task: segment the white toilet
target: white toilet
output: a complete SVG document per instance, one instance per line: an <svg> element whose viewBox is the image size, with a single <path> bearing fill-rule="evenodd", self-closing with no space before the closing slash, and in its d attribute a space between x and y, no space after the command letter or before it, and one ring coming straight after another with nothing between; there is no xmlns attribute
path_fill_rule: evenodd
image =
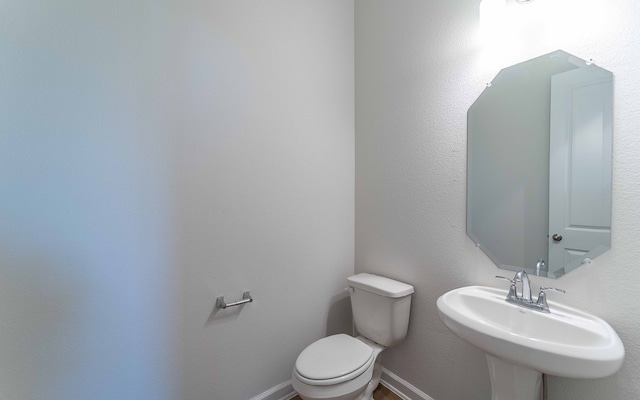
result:
<svg viewBox="0 0 640 400"><path fill-rule="evenodd" d="M356 338L342 333L323 338L306 347L297 358L292 376L292 386L303 400L373 400L372 394L379 382L381 374L380 353L386 348L397 344L405 338L407 332L413 286L383 277L366 273L360 273L348 278L352 309L356 329L361 335Z"/></svg>

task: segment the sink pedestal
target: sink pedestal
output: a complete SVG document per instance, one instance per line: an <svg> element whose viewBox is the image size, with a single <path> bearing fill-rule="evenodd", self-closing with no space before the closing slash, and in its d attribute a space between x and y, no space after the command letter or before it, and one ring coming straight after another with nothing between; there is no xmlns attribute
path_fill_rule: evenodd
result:
<svg viewBox="0 0 640 400"><path fill-rule="evenodd" d="M486 356L489 368L492 390L492 395L491 400L542 400L542 373L534 370L513 364L487 354Z"/></svg>

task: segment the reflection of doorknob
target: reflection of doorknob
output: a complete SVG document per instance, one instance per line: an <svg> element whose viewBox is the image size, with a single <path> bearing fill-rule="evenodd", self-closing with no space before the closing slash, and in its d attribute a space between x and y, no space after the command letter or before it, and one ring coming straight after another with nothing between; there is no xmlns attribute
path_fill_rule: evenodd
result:
<svg viewBox="0 0 640 400"><path fill-rule="evenodd" d="M552 239L557 242L560 242L562 240L562 236L558 234L553 234Z"/></svg>

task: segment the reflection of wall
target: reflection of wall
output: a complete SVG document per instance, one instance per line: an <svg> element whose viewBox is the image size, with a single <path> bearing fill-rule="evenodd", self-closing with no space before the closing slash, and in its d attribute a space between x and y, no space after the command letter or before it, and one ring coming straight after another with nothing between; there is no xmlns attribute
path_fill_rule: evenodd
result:
<svg viewBox="0 0 640 400"><path fill-rule="evenodd" d="M548 261L549 163L550 77L556 74L576 67L567 61L566 57L541 57L502 70L494 79L490 88L486 88L470 108L468 115L469 143L473 151L469 159L469 205L471 212L469 231L488 253L496 264L532 268L540 257Z"/></svg>
<svg viewBox="0 0 640 400"><path fill-rule="evenodd" d="M436 299L447 290L464 285L483 284L506 288L506 282L494 280L493 275L505 275L466 236L466 111L499 69L486 70L479 64L486 53L476 42L479 1L412 1L356 0L356 270L382 273L410 282L416 287L407 342L385 352L383 365L437 400L488 399L490 385L484 354L448 332L437 316ZM613 224L611 249L588 264L556 280L532 277L534 289L540 284L567 289L561 300L604 317L617 330L626 346L627 356L621 371L609 378L594 380L549 378L549 400L608 399L630 400L640 398L640 348L640 317L634 302L640 292L640 281L634 278L640 256L640 214L637 207L640 196L640 141L636 130L640 123L640 69L636 66L640 57L640 11L635 0L552 1L537 0L531 4L548 4L550 11L543 20L523 28L525 35L511 37L518 45L502 54L508 66L561 48L584 59L594 58L595 62L614 74ZM572 14L559 14L566 9Z"/></svg>

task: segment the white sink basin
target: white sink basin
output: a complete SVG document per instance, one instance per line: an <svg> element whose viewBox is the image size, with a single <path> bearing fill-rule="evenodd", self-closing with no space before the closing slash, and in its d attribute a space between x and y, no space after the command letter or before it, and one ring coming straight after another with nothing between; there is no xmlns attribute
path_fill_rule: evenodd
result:
<svg viewBox="0 0 640 400"><path fill-rule="evenodd" d="M618 335L608 323L597 317L574 308L548 301L551 312L547 313L531 310L505 302L507 291L489 287L471 286L453 290L441 296L437 302L440 317L446 326L463 339L492 355L507 362L544 373L559 376L577 378L600 378L614 374L621 366L624 356L624 347Z"/></svg>

